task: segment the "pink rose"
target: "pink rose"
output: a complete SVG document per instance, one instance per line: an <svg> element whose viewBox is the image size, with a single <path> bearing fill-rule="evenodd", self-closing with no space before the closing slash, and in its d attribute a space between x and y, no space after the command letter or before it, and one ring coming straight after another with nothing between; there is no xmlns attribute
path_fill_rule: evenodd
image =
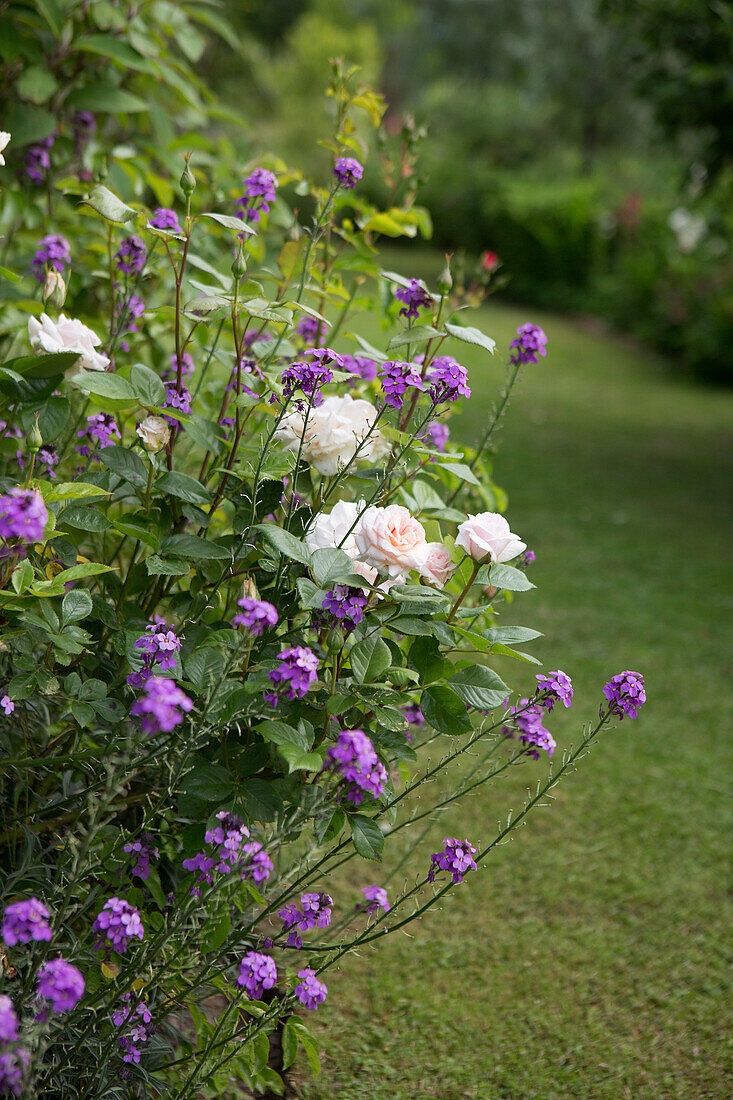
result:
<svg viewBox="0 0 733 1100"><path fill-rule="evenodd" d="M475 561L480 562L487 558L492 562L508 562L526 549L526 545L512 532L506 519L498 513L485 512L470 516L459 526L455 545L463 548Z"/></svg>
<svg viewBox="0 0 733 1100"><path fill-rule="evenodd" d="M419 566L420 575L432 583L442 588L449 579L455 567L452 561L450 551L441 543L426 543L423 549L424 556Z"/></svg>
<svg viewBox="0 0 733 1100"><path fill-rule="evenodd" d="M411 569L419 569L425 557L426 538L424 528L404 506L391 505L386 507L371 506L364 513L354 535L361 560L394 580L403 580Z"/></svg>

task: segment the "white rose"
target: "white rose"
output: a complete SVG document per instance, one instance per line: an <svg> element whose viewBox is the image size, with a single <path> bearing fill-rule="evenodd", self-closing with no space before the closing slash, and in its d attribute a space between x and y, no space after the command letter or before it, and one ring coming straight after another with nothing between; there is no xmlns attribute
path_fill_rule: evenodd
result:
<svg viewBox="0 0 733 1100"><path fill-rule="evenodd" d="M303 438L302 457L324 476L333 476L352 459L360 443L368 436L378 411L367 401L346 396L327 396L320 405L310 409L306 424L304 414L296 411L286 414L274 436L290 451L297 454ZM370 435L368 441L359 451L358 460L367 462L377 460L387 454L390 448L382 433L377 430Z"/></svg>
<svg viewBox="0 0 733 1100"><path fill-rule="evenodd" d="M9 142L11 138L10 132L0 131L0 166L5 165L5 160L2 154L3 151Z"/></svg>
<svg viewBox="0 0 733 1100"><path fill-rule="evenodd" d="M304 538L308 551L312 554L316 549L337 547L343 550L354 562L354 572L366 579L369 583L373 583L377 576L377 570L357 560L358 550L355 535L360 523L359 516L366 509L363 501L356 503L340 501L333 508L330 514L320 513L315 516Z"/></svg>
<svg viewBox="0 0 733 1100"><path fill-rule="evenodd" d="M171 429L166 420L157 416L149 415L138 425L136 430L147 450L154 452L166 447L170 439Z"/></svg>
<svg viewBox="0 0 733 1100"><path fill-rule="evenodd" d="M485 512L470 516L459 526L455 545L463 548L475 561L480 562L488 557L493 563L510 561L526 549L526 545L510 529L508 522L500 513Z"/></svg>
<svg viewBox="0 0 733 1100"><path fill-rule="evenodd" d="M47 314L42 313L40 319L33 317L29 318L28 327L31 346L38 353L76 352L79 357L76 363L65 372L65 377L70 378L77 373L79 367L94 371L104 371L109 365L110 359L95 350L101 343L101 339L90 329L80 321L61 314L55 324Z"/></svg>
<svg viewBox="0 0 733 1100"><path fill-rule="evenodd" d="M390 505L386 507L371 506L365 511L355 532L355 539L361 560L393 580L403 580L412 569L419 569L426 559L427 545L425 531L421 523L402 505Z"/></svg>

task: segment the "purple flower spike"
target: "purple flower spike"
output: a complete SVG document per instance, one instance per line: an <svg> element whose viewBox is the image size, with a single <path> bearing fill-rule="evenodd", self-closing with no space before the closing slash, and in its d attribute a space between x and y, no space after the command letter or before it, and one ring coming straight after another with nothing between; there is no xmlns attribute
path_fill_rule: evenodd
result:
<svg viewBox="0 0 733 1100"><path fill-rule="evenodd" d="M539 705L551 712L556 702L561 702L567 709L571 706L574 693L571 678L560 669L546 674L535 674L538 681L537 692L548 692L544 699L538 701Z"/></svg>
<svg viewBox="0 0 733 1100"><path fill-rule="evenodd" d="M153 836L149 833L143 833L139 839L124 845L123 850L127 853L137 856L135 865L130 872L131 876L137 876L144 880L150 879L150 859L159 857L159 849L153 846Z"/></svg>
<svg viewBox="0 0 733 1100"><path fill-rule="evenodd" d="M342 368L367 382L375 380L377 376L378 364L373 360L363 356L342 355Z"/></svg>
<svg viewBox="0 0 733 1100"><path fill-rule="evenodd" d="M37 994L49 1002L52 1013L60 1013L72 1010L81 999L85 990L85 981L81 971L60 956L58 958L46 961L38 971Z"/></svg>
<svg viewBox="0 0 733 1100"><path fill-rule="evenodd" d="M383 888L373 885L364 887L363 886L362 891L368 903L365 907L365 912L372 914L377 912L381 908L387 913L391 907L388 900L387 891Z"/></svg>
<svg viewBox="0 0 733 1100"><path fill-rule="evenodd" d="M127 676L127 683L134 687L140 687L152 677L155 663L164 671L176 668L178 661L178 654L181 648L181 639L163 618L157 615L146 629L146 633L135 641L134 647L144 653L144 661L142 669Z"/></svg>
<svg viewBox="0 0 733 1100"><path fill-rule="evenodd" d="M0 495L0 537L7 539L17 538L26 543L36 542L41 539L49 517L42 496L38 492L17 487L11 490L9 494Z"/></svg>
<svg viewBox="0 0 733 1100"><path fill-rule="evenodd" d="M315 1010L325 999L327 995L327 986L318 980L313 970L308 967L298 972L298 978L302 980L295 986L294 992L296 997L307 1010Z"/></svg>
<svg viewBox="0 0 733 1100"><path fill-rule="evenodd" d="M275 607L269 602L248 597L244 597L236 603L242 610L232 618L232 626L240 626L247 630L253 638L261 636L266 628L277 626L278 618L278 613Z"/></svg>
<svg viewBox="0 0 733 1100"><path fill-rule="evenodd" d="M255 952L248 952L242 959L240 963L240 971L237 980L237 984L245 989L250 999L261 1000L264 990L272 989L275 985L277 980L277 969L274 960L269 956Z"/></svg>
<svg viewBox="0 0 733 1100"><path fill-rule="evenodd" d="M346 631L350 631L363 620L368 601L368 595L360 588L336 584L334 588L328 591L321 607L339 621L341 625Z"/></svg>
<svg viewBox="0 0 733 1100"><path fill-rule="evenodd" d="M420 308L432 308L433 303L430 295L418 280L412 279L407 287L398 287L394 293L396 298L404 303L404 307L399 311L400 315L410 319L418 319Z"/></svg>
<svg viewBox="0 0 733 1100"><path fill-rule="evenodd" d="M163 406L168 409L176 409L185 415L189 415L192 410L192 398L190 392L182 382L180 394L174 381L166 385L166 399ZM164 414L164 419L174 427L181 427L181 422L173 415Z"/></svg>
<svg viewBox="0 0 733 1100"><path fill-rule="evenodd" d="M521 698L516 705L508 709L512 724L503 725L502 732L509 738L513 738L518 732L518 738L521 743L527 746L527 755L539 760L539 750L546 751L551 759L556 747L556 743L551 733L544 726L544 713L541 704L533 702L527 698Z"/></svg>
<svg viewBox="0 0 733 1100"><path fill-rule="evenodd" d="M9 996L0 993L0 1043L8 1042L12 1042L18 1039L18 1018L11 1000Z"/></svg>
<svg viewBox="0 0 733 1100"><path fill-rule="evenodd" d="M287 945L298 949L302 948L302 940L297 930L306 931L314 927L325 928L331 923L333 899L326 893L306 893L301 896L301 908L291 904L279 910L279 915L283 922L284 931L289 931Z"/></svg>
<svg viewBox="0 0 733 1100"><path fill-rule="evenodd" d="M300 320L296 326L296 331L298 335L302 337L303 341L308 344L314 344L320 341L325 335L324 330L326 327L324 323L313 317L305 316Z"/></svg>
<svg viewBox="0 0 733 1100"><path fill-rule="evenodd" d="M420 434L421 438L436 450L444 452L450 436L450 431L447 425L438 420L430 420Z"/></svg>
<svg viewBox="0 0 733 1100"><path fill-rule="evenodd" d="M93 929L96 934L95 950L111 948L119 954L126 954L133 939L144 940L144 929L138 910L123 899L112 897L104 905L93 925Z"/></svg>
<svg viewBox="0 0 733 1100"><path fill-rule="evenodd" d="M535 365L538 361L538 357L546 357L547 336L541 328L530 323L526 323L517 329L517 337L510 343L510 348L515 349L510 357L513 365Z"/></svg>
<svg viewBox="0 0 733 1100"><path fill-rule="evenodd" d="M66 264L71 263L71 255L69 243L63 236L55 234L44 236L38 243L37 250L34 255L32 262L33 273L38 282L43 282L45 278L47 269L62 273Z"/></svg>
<svg viewBox="0 0 733 1100"><path fill-rule="evenodd" d="M30 1061L30 1053L21 1047L14 1050L0 1053L0 1092L6 1092L15 1097L22 1097L24 1090L24 1081L25 1071Z"/></svg>
<svg viewBox="0 0 733 1100"><path fill-rule="evenodd" d="M453 884L461 883L468 870L477 870L476 861L472 858L478 850L466 840L462 842L454 838L444 838L444 850L431 856L431 866L428 876L429 881L433 882L437 873L441 870L448 870L452 875Z"/></svg>
<svg viewBox="0 0 733 1100"><path fill-rule="evenodd" d="M39 186L45 182L47 174L51 167L50 150L53 146L55 141L55 135L51 135L38 142L29 146L25 155L25 174L31 182Z"/></svg>
<svg viewBox="0 0 733 1100"><path fill-rule="evenodd" d="M93 447L100 450L114 445L116 440L121 440L121 435L117 423L111 414L98 413L87 417L87 427L77 432L77 438L85 441L76 446L75 450L83 456L87 457L91 455Z"/></svg>
<svg viewBox="0 0 733 1100"><path fill-rule="evenodd" d="M144 683L144 695L135 700L130 710L130 715L141 717L141 729L150 737L162 732L169 732L184 721L184 715L193 709L193 702L172 680L157 676L153 676Z"/></svg>
<svg viewBox="0 0 733 1100"><path fill-rule="evenodd" d="M398 409L402 407L406 390L411 387L423 392L425 386L418 369L414 364L406 362L391 361L385 363L379 372L379 376L382 380L382 388L386 404Z"/></svg>
<svg viewBox="0 0 733 1100"><path fill-rule="evenodd" d="M304 697L318 676L318 659L311 649L307 647L294 647L283 650L278 656L279 667L271 671L268 675L271 682L277 687L282 687L284 692L290 700Z"/></svg>
<svg viewBox="0 0 733 1100"><path fill-rule="evenodd" d="M468 371L451 356L442 356L435 359L430 363L427 374L427 379L434 402L454 402L459 396L470 397L471 391L468 385Z"/></svg>
<svg viewBox="0 0 733 1100"><path fill-rule="evenodd" d="M603 692L609 703L609 711L621 720L625 717L634 719L638 716L639 710L646 701L646 695L643 677L639 673L631 671L625 671L614 676L603 688Z"/></svg>
<svg viewBox="0 0 733 1100"><path fill-rule="evenodd" d="M46 906L36 898L32 897L26 900L10 904L5 908L2 925L0 929L0 938L9 946L37 941L50 941L52 937L52 931L48 922L50 914Z"/></svg>
<svg viewBox="0 0 733 1100"><path fill-rule="evenodd" d="M257 223L263 215L266 215L275 199L276 190L280 184L274 174L266 169L258 168L248 177L244 181L245 190L243 195L236 200L237 216L248 222Z"/></svg>
<svg viewBox="0 0 733 1100"><path fill-rule="evenodd" d="M139 274L144 266L147 254L147 249L142 239L137 236L131 236L123 240L115 256L116 266L121 273L129 275Z"/></svg>
<svg viewBox="0 0 733 1100"><path fill-rule="evenodd" d="M347 784L345 795L354 805L360 805L366 793L377 799L382 794L387 780L386 770L379 760L369 737L361 730L341 730L337 743L329 747L324 764L324 770L335 768L340 772Z"/></svg>
<svg viewBox="0 0 733 1100"><path fill-rule="evenodd" d="M146 1003L136 998L135 994L128 992L123 997L123 1006L113 1012L113 1021L115 1026L125 1028L125 1032L117 1039L124 1052L123 1057L123 1062L136 1064L140 1063L141 1053L140 1047L149 1040L151 1032L148 1026L152 1020L152 1015Z"/></svg>
<svg viewBox="0 0 733 1100"><path fill-rule="evenodd" d="M363 175L363 166L354 158L348 157L336 158L333 174L339 186L347 190L355 189L356 185Z"/></svg>

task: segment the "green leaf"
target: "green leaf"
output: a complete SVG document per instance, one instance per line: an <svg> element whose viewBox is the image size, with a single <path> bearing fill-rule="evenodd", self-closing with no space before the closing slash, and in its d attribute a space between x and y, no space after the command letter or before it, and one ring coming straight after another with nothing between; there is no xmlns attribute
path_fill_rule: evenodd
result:
<svg viewBox="0 0 733 1100"><path fill-rule="evenodd" d="M116 374L112 373L88 371L80 373L74 377L74 381L82 391L113 401L133 402L136 398L132 385L127 380Z"/></svg>
<svg viewBox="0 0 733 1100"><path fill-rule="evenodd" d="M70 413L70 402L65 398L52 396L39 407L28 407L22 409L21 417L24 429L28 434L35 423L35 416L38 415L38 424L44 444L52 442L60 436L67 424Z"/></svg>
<svg viewBox="0 0 733 1100"><path fill-rule="evenodd" d="M83 204L89 205L106 220L118 223L124 224L136 218L138 213L124 203L107 188L102 185L98 185L92 191L87 199L82 200Z"/></svg>
<svg viewBox="0 0 733 1100"><path fill-rule="evenodd" d="M512 591L527 591L535 587L521 570L502 563L498 563L491 566L490 571L490 583L497 588Z"/></svg>
<svg viewBox="0 0 733 1100"><path fill-rule="evenodd" d="M164 554L170 554L190 560L229 560L232 552L227 548L200 537L188 534L177 534L166 539L161 547Z"/></svg>
<svg viewBox="0 0 733 1100"><path fill-rule="evenodd" d="M286 1020L282 1033L281 1041L282 1047L282 1067L284 1070L290 1067L293 1063L297 1055L298 1047L298 1030L291 1024L290 1020Z"/></svg>
<svg viewBox="0 0 733 1100"><path fill-rule="evenodd" d="M112 567L99 563L86 562L75 565L60 572L54 579L54 586L60 586L62 589L65 584L71 581L112 571Z"/></svg>
<svg viewBox="0 0 733 1100"><path fill-rule="evenodd" d="M184 665L186 677L201 693L214 684L218 684L224 673L225 660L223 655L218 651L212 648L205 647L194 651L185 658Z"/></svg>
<svg viewBox="0 0 733 1100"><path fill-rule="evenodd" d="M163 474L155 484L156 491L163 493L194 504L207 505L211 503L211 496L208 490L196 479L186 474L176 471L170 471Z"/></svg>
<svg viewBox="0 0 733 1100"><path fill-rule="evenodd" d="M207 802L219 802L226 801L234 792L234 780L226 769L218 765L207 763L197 763L193 770L188 773L184 779L183 788L187 794Z"/></svg>
<svg viewBox="0 0 733 1100"><path fill-rule="evenodd" d="M240 783L238 789L238 803L241 807L243 812L251 819L265 823L272 821L283 808L283 804L272 785L264 779L252 778Z"/></svg>
<svg viewBox="0 0 733 1100"><path fill-rule="evenodd" d="M58 482L54 484L46 483L41 483L39 487L45 501L51 503L67 500L110 496L108 491L92 484L81 481L77 482Z"/></svg>
<svg viewBox="0 0 733 1100"><path fill-rule="evenodd" d="M231 231L248 235L255 235L256 231L246 222L230 215L225 215L212 212L207 212L197 215L197 218L209 218Z"/></svg>
<svg viewBox="0 0 733 1100"><path fill-rule="evenodd" d="M311 556L304 542L285 530L272 524L266 523L257 526L265 538L272 546L286 557L297 561L305 565L311 565Z"/></svg>
<svg viewBox="0 0 733 1100"><path fill-rule="evenodd" d="M37 142L54 133L57 127L57 121L53 114L43 108L19 102L12 104L3 118L3 126L12 136L11 149L14 145L21 147L30 143Z"/></svg>
<svg viewBox="0 0 733 1100"><path fill-rule="evenodd" d="M386 643L376 636L372 636L357 643L352 649L350 655L351 667L358 682L362 684L375 679L383 673L391 664L391 652Z"/></svg>
<svg viewBox="0 0 733 1100"><path fill-rule="evenodd" d="M72 49L87 51L119 62L125 69L129 69L146 72L150 70L150 64L141 54L122 39L110 35L96 34L87 34L74 39Z"/></svg>
<svg viewBox="0 0 733 1100"><path fill-rule="evenodd" d="M427 723L437 731L455 736L468 732L472 727L467 713L465 704L451 688L444 684L437 684L426 689L420 697L419 704Z"/></svg>
<svg viewBox="0 0 733 1100"><path fill-rule="evenodd" d="M130 368L130 379L133 395L142 405L158 407L166 405L166 390L164 384L155 372L143 364L137 363Z"/></svg>
<svg viewBox="0 0 733 1100"><path fill-rule="evenodd" d="M57 89L58 85L52 74L46 69L34 66L25 70L16 83L16 90L21 99L26 99L38 104L45 103Z"/></svg>
<svg viewBox="0 0 733 1100"><path fill-rule="evenodd" d="M445 470L457 476L462 481L466 481L473 485L480 486L480 482L468 465L462 463L446 462L441 462L438 468L441 470Z"/></svg>
<svg viewBox="0 0 733 1100"><path fill-rule="evenodd" d="M388 360L389 356L383 353L377 349L371 344L356 333L352 333L351 335L356 341L368 357L382 363Z"/></svg>
<svg viewBox="0 0 733 1100"><path fill-rule="evenodd" d="M67 592L63 599L61 613L63 626L73 622L80 621L89 615L92 610L92 600L88 592L83 589L78 589Z"/></svg>
<svg viewBox="0 0 733 1100"><path fill-rule="evenodd" d="M412 616L399 616L385 624L385 627L396 633L408 635L417 635L432 636L433 632L431 622Z"/></svg>
<svg viewBox="0 0 733 1100"><path fill-rule="evenodd" d="M7 361L4 366L29 378L51 378L60 376L77 362L79 357L76 352L64 352L39 355L23 356Z"/></svg>
<svg viewBox="0 0 733 1100"><path fill-rule="evenodd" d="M363 584L363 579L354 573L354 565L352 559L342 550L338 548L321 548L315 550L311 557L311 567L316 582L321 589L328 589L334 583L357 585Z"/></svg>
<svg viewBox="0 0 733 1100"><path fill-rule="evenodd" d="M288 764L288 771L290 775L294 771L302 770L312 772L319 772L323 764L323 758L317 753L304 753L302 749L294 745L284 744L277 747L278 751Z"/></svg>
<svg viewBox="0 0 733 1100"><path fill-rule="evenodd" d="M64 22L64 13L59 3L55 0L35 0L35 5L46 21L53 34L57 37L60 35Z"/></svg>
<svg viewBox="0 0 733 1100"><path fill-rule="evenodd" d="M308 1059L313 1076L316 1077L320 1074L320 1059L317 1046L315 1041L310 1034L299 1028L298 1030L299 1038Z"/></svg>
<svg viewBox="0 0 733 1100"><path fill-rule="evenodd" d="M541 633L533 629L520 626L498 626L483 631L483 636L491 642L502 643L508 645L512 645L532 640L542 636Z"/></svg>
<svg viewBox="0 0 733 1100"><path fill-rule="evenodd" d="M145 489L148 480L146 468L141 458L136 452L118 445L102 449L99 453L100 460L111 472L116 474L135 487Z"/></svg>
<svg viewBox="0 0 733 1100"><path fill-rule="evenodd" d="M434 338L442 335L439 331L431 326L423 325L419 325L398 334L391 338L388 344L388 350L408 345L424 343Z"/></svg>
<svg viewBox="0 0 733 1100"><path fill-rule="evenodd" d="M441 655L438 643L433 637L428 638L418 637L413 643L409 652L409 663L420 675L420 682L425 685L443 678L452 670L452 665Z"/></svg>
<svg viewBox="0 0 733 1100"><path fill-rule="evenodd" d="M162 558L157 555L153 555L144 560L149 576L182 576L186 574L190 571L190 567L179 562L170 561Z"/></svg>
<svg viewBox="0 0 733 1100"><path fill-rule="evenodd" d="M477 664L454 673L449 683L456 693L465 703L479 710L489 710L502 705L510 693L510 689L493 670L485 666Z"/></svg>
<svg viewBox="0 0 733 1100"><path fill-rule="evenodd" d="M381 861L384 844L384 836L379 826L373 819L361 814L354 814L349 817L352 839L357 853L368 860Z"/></svg>
<svg viewBox="0 0 733 1100"><path fill-rule="evenodd" d="M470 344L480 346L492 354L494 354L496 347L496 342L482 333L481 331L473 327L446 323L445 326L447 332L455 338Z"/></svg>
<svg viewBox="0 0 733 1100"><path fill-rule="evenodd" d="M133 113L150 110L150 105L143 99L105 81L106 82L90 82L83 87L74 90L65 101L65 106L70 107L100 112L119 113Z"/></svg>
<svg viewBox="0 0 733 1100"><path fill-rule="evenodd" d="M219 425L198 416L192 416L186 424L186 438L190 439L204 450L209 450L218 455L222 453L223 447L221 436L222 430Z"/></svg>
<svg viewBox="0 0 733 1100"><path fill-rule="evenodd" d="M231 917L228 907L224 904L214 916L212 920L208 922L204 929L204 950L211 951L217 951L226 941L229 935L231 927Z"/></svg>
<svg viewBox="0 0 733 1100"><path fill-rule="evenodd" d="M310 750L311 744L305 732L280 721L274 720L266 720L257 725L257 731L263 739L278 746L287 745L298 748L304 752Z"/></svg>

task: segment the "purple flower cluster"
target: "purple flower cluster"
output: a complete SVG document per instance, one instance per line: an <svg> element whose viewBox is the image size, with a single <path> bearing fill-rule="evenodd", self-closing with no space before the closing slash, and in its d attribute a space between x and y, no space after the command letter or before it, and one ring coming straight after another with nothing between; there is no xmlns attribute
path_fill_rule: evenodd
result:
<svg viewBox="0 0 733 1100"><path fill-rule="evenodd" d="M533 365L537 363L540 356L546 356L547 337L544 331L538 326L526 323L517 329L517 336L510 344L510 349L515 349L511 356L511 363L515 365Z"/></svg>
<svg viewBox="0 0 733 1100"><path fill-rule="evenodd" d="M363 167L359 161L351 157L342 157L336 159L333 171L333 174L336 179L338 186L348 190L354 189L357 183L363 177Z"/></svg>
<svg viewBox="0 0 733 1100"><path fill-rule="evenodd" d="M50 446L45 446L40 448L36 455L36 461L35 468L38 473L42 472L50 478L56 478L55 468L58 464L60 460L58 453L54 447ZM19 467L22 471L26 468L27 462L26 455L19 449L16 453L16 460Z"/></svg>
<svg viewBox="0 0 733 1100"><path fill-rule="evenodd" d="M0 537L7 539L17 538L28 544L41 539L48 520L48 513L42 497L39 493L33 490L16 487L8 494L0 495Z"/></svg>
<svg viewBox="0 0 733 1100"><path fill-rule="evenodd" d="M436 358L430 363L427 375L431 395L436 403L445 401L454 402L459 396L470 397L471 391L468 385L468 371L451 356L442 356Z"/></svg>
<svg viewBox="0 0 733 1100"><path fill-rule="evenodd" d="M237 601L237 606L243 609L232 618L232 626L240 626L247 630L252 637L260 637L266 628L275 626L278 622L278 613L276 608L269 602L249 597L243 597Z"/></svg>
<svg viewBox="0 0 733 1100"><path fill-rule="evenodd" d="M303 339L304 343L313 344L321 340L324 335L325 324L314 317L306 316L299 321L296 327L296 331Z"/></svg>
<svg viewBox="0 0 733 1100"><path fill-rule="evenodd" d="M522 698L516 705L509 708L511 723L503 726L502 731L507 737L512 738L518 733L518 738L521 743L527 746L527 754L535 759L539 759L540 750L548 752L548 758L552 758L556 744L551 732L544 727L544 712L543 705L532 701L527 698Z"/></svg>
<svg viewBox="0 0 733 1100"><path fill-rule="evenodd" d="M26 900L12 903L6 907L0 929L0 937L6 945L13 946L34 941L44 941L49 942L52 938L52 931L48 922L50 914L46 906L34 896Z"/></svg>
<svg viewBox="0 0 733 1100"><path fill-rule="evenodd" d="M277 980L277 969L274 960L269 956L251 951L244 956L241 961L237 984L245 989L250 999L261 1000L264 990L272 989L275 985Z"/></svg>
<svg viewBox="0 0 733 1100"><path fill-rule="evenodd" d="M137 876L144 880L150 879L150 859L159 857L159 849L153 845L153 836L149 833L142 833L140 839L125 844L123 848L125 852L136 856L136 862L130 873L132 877Z"/></svg>
<svg viewBox="0 0 733 1100"><path fill-rule="evenodd" d="M38 995L48 1002L53 1013L70 1012L82 998L85 988L85 980L80 970L59 956L55 959L48 960L39 968L37 990Z"/></svg>
<svg viewBox="0 0 733 1100"><path fill-rule="evenodd" d="M77 438L86 441L77 445L75 449L80 455L87 457L91 455L92 446L96 449L104 449L115 444L115 440L121 440L121 435L117 423L111 414L98 413L88 416L86 420L86 428L77 431Z"/></svg>
<svg viewBox="0 0 733 1100"><path fill-rule="evenodd" d="M18 1039L18 1018L10 998L4 994L0 994L0 1042L12 1042Z"/></svg>
<svg viewBox="0 0 733 1100"><path fill-rule="evenodd" d="M181 234L182 230L176 212L171 208L158 207L150 218L149 225L160 230L173 232Z"/></svg>
<svg viewBox="0 0 733 1100"><path fill-rule="evenodd" d="M437 450L444 453L446 446L450 436L450 431L447 425L438 420L430 420L420 434L420 437Z"/></svg>
<svg viewBox="0 0 733 1100"><path fill-rule="evenodd" d="M418 280L412 279L407 287L398 287L394 293L396 298L404 304L403 308L398 312L403 315L410 319L417 319L419 308L432 308L432 297Z"/></svg>
<svg viewBox="0 0 733 1100"><path fill-rule="evenodd" d="M571 678L561 670L557 670L544 674L535 674L538 684L537 691L547 693L543 699L539 701L539 705L551 712L556 702L561 702L567 709L571 706L574 693Z"/></svg>
<svg viewBox="0 0 733 1100"><path fill-rule="evenodd" d="M419 728L424 728L426 723L425 718L419 706L413 703L409 703L400 708L406 719L409 725L413 725ZM412 735L408 733L408 740L411 740Z"/></svg>
<svg viewBox="0 0 733 1100"><path fill-rule="evenodd" d="M182 367L181 372L182 378L191 377L195 371L195 364L193 358L189 352L184 351L181 356L181 363ZM177 360L174 352L170 357L170 365L164 368L161 373L161 377L164 382L169 382L177 377Z"/></svg>
<svg viewBox="0 0 733 1100"><path fill-rule="evenodd" d="M123 313L120 324L120 332L126 334L132 334L139 331L138 320L144 315L146 308L144 299L135 294L131 294L126 303L124 301L121 306ZM119 348L126 353L131 349L128 341L124 339L120 341Z"/></svg>
<svg viewBox="0 0 733 1100"><path fill-rule="evenodd" d="M45 182L46 176L51 166L50 151L55 141L55 135L50 135L44 139L29 146L25 155L25 174L31 182L39 186Z"/></svg>
<svg viewBox="0 0 733 1100"><path fill-rule="evenodd" d="M364 908L366 912L372 914L377 912L381 908L387 913L391 907L388 898L387 891L383 888L374 885L362 887L362 891L368 904Z"/></svg>
<svg viewBox="0 0 733 1100"><path fill-rule="evenodd" d="M603 688L603 692L609 703L609 711L621 720L625 717L634 719L638 716L639 710L646 701L646 696L644 682L642 675L636 672L627 670L614 676Z"/></svg>
<svg viewBox="0 0 733 1100"><path fill-rule="evenodd" d="M128 275L140 274L146 261L147 249L142 239L134 235L123 240L115 256L117 269L122 273Z"/></svg>
<svg viewBox="0 0 733 1100"><path fill-rule="evenodd" d="M373 360L363 356L342 355L342 368L367 382L375 380L377 376L378 364Z"/></svg>
<svg viewBox="0 0 733 1100"><path fill-rule="evenodd" d="M328 591L322 603L322 608L335 617L347 631L350 631L363 620L368 601L368 596L362 589L346 585L338 584Z"/></svg>
<svg viewBox="0 0 733 1100"><path fill-rule="evenodd" d="M153 668L156 663L164 671L176 668L178 661L178 654L181 648L181 640L169 624L158 614L146 629L146 633L137 639L134 644L134 648L144 653L144 662L142 668L129 674L126 682L134 687L139 688L153 676Z"/></svg>
<svg viewBox="0 0 733 1100"><path fill-rule="evenodd" d="M313 405L318 405L323 401L319 391L323 386L331 382L333 378L333 373L325 363L317 361L313 362L299 361L291 364L282 374L280 380L283 387L283 400L287 402L298 389L312 398Z"/></svg>
<svg viewBox="0 0 733 1100"><path fill-rule="evenodd" d="M536 553L531 550L526 550L523 556L524 564L528 565L534 563L536 560Z"/></svg>
<svg viewBox="0 0 733 1100"><path fill-rule="evenodd" d="M451 872L453 884L461 883L465 874L472 869L477 871L477 866L473 857L476 853L477 849L466 840L462 842L454 838L444 838L444 850L431 856L431 865L428 875L428 881L433 882L438 872L444 870Z"/></svg>
<svg viewBox="0 0 733 1100"><path fill-rule="evenodd" d="M0 699L0 707L7 717L15 710L15 704L6 692Z"/></svg>
<svg viewBox="0 0 733 1100"><path fill-rule="evenodd" d="M0 1052L0 1092L6 1091L16 1097L22 1096L24 1089L24 1084L23 1080L26 1068L30 1061L30 1052L19 1048L13 1051Z"/></svg>
<svg viewBox="0 0 733 1100"><path fill-rule="evenodd" d="M39 283L44 281L47 269L51 269L61 273L64 269L65 265L71 263L71 255L69 243L63 236L56 234L51 234L42 238L38 243L37 250L33 256L32 265L33 272Z"/></svg>
<svg viewBox="0 0 733 1100"><path fill-rule="evenodd" d="M185 415L189 415L192 410L192 398L190 392L184 383L181 384L181 391L179 394L175 381L166 385L166 397L163 408L176 409ZM173 415L169 415L163 414L165 420L174 427L180 426L180 421Z"/></svg>
<svg viewBox="0 0 733 1100"><path fill-rule="evenodd" d="M310 648L298 646L283 650L278 656L279 666L268 674L270 680L276 687L280 687L289 700L302 698L306 695L313 683L317 682L319 664L318 659Z"/></svg>
<svg viewBox="0 0 733 1100"><path fill-rule="evenodd" d="M106 901L92 926L96 935L95 950L112 948L117 954L125 954L133 939L144 940L144 929L138 910L125 900L115 896Z"/></svg>
<svg viewBox="0 0 733 1100"><path fill-rule="evenodd" d="M238 871L242 880L249 878L258 883L267 880L273 869L273 863L260 842L248 840L250 834L240 817L225 811L220 811L216 816L219 824L205 832L204 842L214 847L212 853L200 852L182 861L182 865L186 871L199 871L199 876L189 893L201 897L200 883L213 884L213 871L223 875Z"/></svg>
<svg viewBox="0 0 733 1100"><path fill-rule="evenodd" d="M139 1064L141 1055L140 1046L144 1044L149 1040L151 1032L148 1026L151 1022L152 1015L145 1002L141 1000L137 1000L135 995L129 992L123 996L123 1006L113 1012L113 1023L118 1027L123 1027L127 1030L123 1035L119 1036L118 1041L124 1052L123 1057L123 1062Z"/></svg>
<svg viewBox="0 0 733 1100"><path fill-rule="evenodd" d="M394 361L385 362L378 375L382 380L382 388L386 404L398 409L402 407L406 391L410 386L422 392L425 387L419 371L413 363Z"/></svg>
<svg viewBox="0 0 733 1100"><path fill-rule="evenodd" d="M169 732L184 721L184 715L193 709L193 702L172 680L157 676L153 676L144 682L144 695L135 700L130 710L130 715L141 717L141 728L149 737L164 732Z"/></svg>
<svg viewBox="0 0 733 1100"><path fill-rule="evenodd" d="M314 927L325 928L331 923L333 899L326 893L306 893L301 896L301 908L291 904L279 910L279 916L283 922L283 930L289 932L287 945L298 949L302 948L302 939L298 931L306 931Z"/></svg>
<svg viewBox="0 0 733 1100"><path fill-rule="evenodd" d="M327 995L327 986L318 980L312 968L306 968L298 972L298 978L302 980L294 988L295 996L307 1010L315 1010L325 999Z"/></svg>
<svg viewBox="0 0 733 1100"><path fill-rule="evenodd" d="M369 737L361 730L341 730L337 743L328 749L323 769L336 768L348 785L345 796L357 806L363 801L365 794L369 794L376 799L382 794L387 778L386 770L379 760Z"/></svg>
<svg viewBox="0 0 733 1100"><path fill-rule="evenodd" d="M276 190L279 184L275 175L266 169L258 168L248 177L244 181L244 194L236 200L237 216L248 222L257 223L263 215L266 215L275 199Z"/></svg>

